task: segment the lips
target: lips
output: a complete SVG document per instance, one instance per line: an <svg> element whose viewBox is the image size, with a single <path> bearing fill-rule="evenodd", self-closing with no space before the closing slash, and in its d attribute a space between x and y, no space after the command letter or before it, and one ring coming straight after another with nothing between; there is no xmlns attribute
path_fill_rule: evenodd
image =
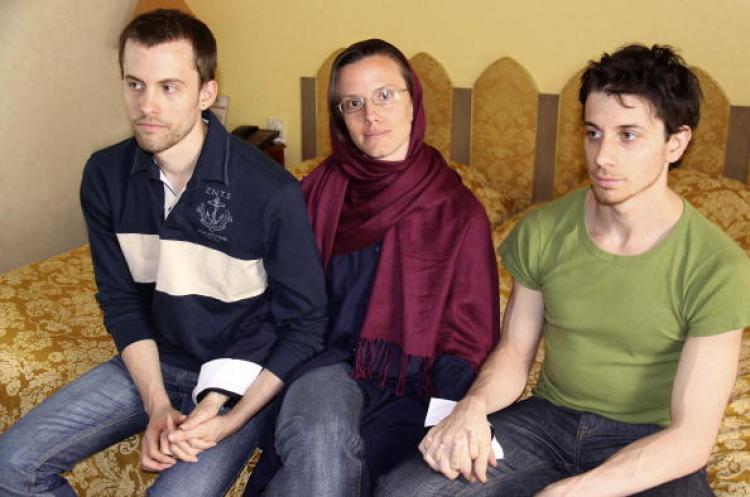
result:
<svg viewBox="0 0 750 497"><path fill-rule="evenodd" d="M592 179L598 186L605 188L609 188L617 186L622 180L617 178L611 178L607 177L605 178L597 176L593 176Z"/></svg>
<svg viewBox="0 0 750 497"><path fill-rule="evenodd" d="M367 138L372 138L386 135L390 131L388 130L381 130L379 131L369 131L364 133L364 137Z"/></svg>
<svg viewBox="0 0 750 497"><path fill-rule="evenodd" d="M136 126L144 130L149 131L157 130L166 127L166 125L162 123L156 122L141 121L137 121Z"/></svg>

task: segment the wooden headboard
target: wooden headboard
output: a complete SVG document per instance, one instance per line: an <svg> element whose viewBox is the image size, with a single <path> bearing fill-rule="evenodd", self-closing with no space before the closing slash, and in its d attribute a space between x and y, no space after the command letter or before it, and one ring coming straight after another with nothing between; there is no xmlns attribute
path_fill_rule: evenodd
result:
<svg viewBox="0 0 750 497"><path fill-rule="evenodd" d="M482 170L498 190L513 191L515 207L522 208L535 201L552 199L575 188L586 176L580 104L577 99L580 71L571 76L559 95L540 93L530 73L514 59L505 56L487 67L470 89L454 87L447 72L440 63L427 53L421 52L409 59L424 88L427 128L426 141L452 160ZM680 167L699 170L714 176L727 176L748 184L750 173L750 107L732 106L720 86L703 70L693 67L704 92L701 121ZM326 96L331 66L338 49L322 63L315 77L301 77L302 115L302 159L328 155L330 150Z"/></svg>

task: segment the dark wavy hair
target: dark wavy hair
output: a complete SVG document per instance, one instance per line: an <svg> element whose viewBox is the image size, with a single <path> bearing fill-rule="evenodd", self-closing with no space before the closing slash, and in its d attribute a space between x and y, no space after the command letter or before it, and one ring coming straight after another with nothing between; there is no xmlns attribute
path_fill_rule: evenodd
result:
<svg viewBox="0 0 750 497"><path fill-rule="evenodd" d="M350 45L336 57L332 65L327 97L329 113L333 121L335 130L343 140L351 141L342 115L336 110L339 103L338 85L341 68L370 56L379 55L388 57L398 64L410 94L413 98L413 84L411 70L408 60L402 52L391 44L381 39L368 39Z"/></svg>
<svg viewBox="0 0 750 497"><path fill-rule="evenodd" d="M584 105L590 92L603 92L608 95L635 95L644 98L651 103L657 117L663 121L668 137L677 132L682 125L695 129L699 122L702 93L698 79L672 47L664 45L654 45L650 48L640 44L632 44L621 48L612 54L605 53L599 61L590 61L581 78L579 101Z"/></svg>
<svg viewBox="0 0 750 497"><path fill-rule="evenodd" d="M193 16L182 11L171 9L158 9L137 16L124 28L119 38L119 61L121 76L124 76L123 59L125 45L128 39L149 47L164 43L183 39L189 41L193 48L195 65L199 75L201 85L215 79L217 63L217 48L215 38L206 24Z"/></svg>

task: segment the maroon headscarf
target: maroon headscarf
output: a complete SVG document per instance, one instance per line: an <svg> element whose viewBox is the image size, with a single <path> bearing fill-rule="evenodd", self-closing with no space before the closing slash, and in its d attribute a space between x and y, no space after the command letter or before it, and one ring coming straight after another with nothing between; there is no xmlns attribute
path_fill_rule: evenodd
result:
<svg viewBox="0 0 750 497"><path fill-rule="evenodd" d="M396 162L370 159L349 141L340 139L332 119L330 124L333 153L303 181L303 189L312 226L325 268L333 255L352 252L382 241L378 265L357 350L355 378L385 378L393 360L394 345L401 356L400 391L411 358L421 358L425 374L439 353L452 353L464 357L476 370L494 344L497 334L497 290L495 258L491 245L483 252L488 271L494 272L494 300L492 289L486 306L487 320L472 315L458 321L470 326L482 322L475 329L461 329L462 339L455 340L445 322L452 312L448 301L454 282L460 237L466 230L467 213L476 213L478 202L462 185L459 176L448 167L440 153L424 143L425 123L421 86L415 73L410 68L413 84L413 118L410 142L406 158ZM485 232L476 240L483 248L488 244L489 230L485 225ZM479 276L492 283L492 273Z"/></svg>

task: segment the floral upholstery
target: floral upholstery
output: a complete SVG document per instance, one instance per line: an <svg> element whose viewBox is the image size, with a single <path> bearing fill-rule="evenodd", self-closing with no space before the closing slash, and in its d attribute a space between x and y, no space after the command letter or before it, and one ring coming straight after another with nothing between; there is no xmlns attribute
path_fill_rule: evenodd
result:
<svg viewBox="0 0 750 497"><path fill-rule="evenodd" d="M708 73L697 67L691 67L699 81L703 95L701 106L700 122L693 134L690 145L682 158L681 169L693 169L705 172L715 177L721 176L724 165L730 118L730 101L720 86Z"/></svg>
<svg viewBox="0 0 750 497"><path fill-rule="evenodd" d="M88 248L84 246L46 260L0 275L0 432L4 430L46 397L93 366L106 360L115 353L113 344L103 327L101 314L94 299L95 287ZM739 375L725 415L708 469L713 488L719 497L750 496L750 370L750 333L745 333ZM698 170L677 170L669 174L672 187L722 228L750 254L750 188L734 180L712 177ZM80 495L92 497L122 497L142 494L154 476L138 469L139 436L134 436L79 463L68 477ZM494 241L497 247L516 224L534 205L516 214L513 210L514 201L506 195L493 189L485 174L473 167L451 163L485 207L492 224ZM257 458L257 453L227 495L238 497ZM512 280L497 258L501 273L501 306L505 306ZM299 178L308 173L321 159L314 159L299 165L292 170ZM530 386L535 383L539 373L541 354L532 368Z"/></svg>
<svg viewBox="0 0 750 497"><path fill-rule="evenodd" d="M514 211L523 208L531 203L536 147L536 129L539 93L531 76L526 69L512 58L504 57L488 67L475 82L472 95L472 114L470 164L486 173L492 186L499 191L504 191L514 201Z"/></svg>
<svg viewBox="0 0 750 497"><path fill-rule="evenodd" d="M452 117L453 108L452 97L453 85L447 72L443 66L430 55L424 52L420 52L412 57L409 62L418 76L423 88L423 102L426 118L426 128L425 141L437 149L446 157L450 156L451 145Z"/></svg>
<svg viewBox="0 0 750 497"><path fill-rule="evenodd" d="M574 189L587 174L584 150L584 131L582 121L582 107L578 99L578 92L580 85L581 70L571 77L560 92L557 129L556 152L556 158L553 195L556 198Z"/></svg>

